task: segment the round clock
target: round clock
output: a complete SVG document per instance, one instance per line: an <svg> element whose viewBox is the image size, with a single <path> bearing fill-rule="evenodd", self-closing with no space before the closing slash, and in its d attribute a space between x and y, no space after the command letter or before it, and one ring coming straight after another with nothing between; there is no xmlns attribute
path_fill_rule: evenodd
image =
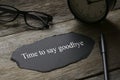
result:
<svg viewBox="0 0 120 80"><path fill-rule="evenodd" d="M113 8L116 2L116 0L68 0L68 4L71 11L75 17L76 18L81 21L87 23L95 23L100 21L104 19L105 19L105 18L110 10Z"/></svg>

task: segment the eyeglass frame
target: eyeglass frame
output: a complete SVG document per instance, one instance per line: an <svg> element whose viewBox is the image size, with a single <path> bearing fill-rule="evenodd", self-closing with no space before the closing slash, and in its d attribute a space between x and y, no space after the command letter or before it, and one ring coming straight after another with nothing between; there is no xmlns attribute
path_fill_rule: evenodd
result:
<svg viewBox="0 0 120 80"><path fill-rule="evenodd" d="M49 28L49 22L52 22L53 18L51 15L41 12L35 11L23 11L16 8L12 6L8 5L0 4L0 6L4 6L12 8L16 10L15 13L16 11L16 15L12 20L8 21L3 21L6 22L11 22L17 19L18 16L22 14L24 16L24 20L27 25L30 26L31 29L37 29L41 30L45 28L47 28L45 29ZM40 21L44 24L43 28L35 27L28 24L26 17L26 15L31 15L36 17L39 18ZM30 14L28 13L33 12L45 15L48 19L46 23L44 20L43 18L42 20L42 16L38 17L36 15ZM5 8L3 8L9 10L10 11L14 11L6 8Z"/></svg>

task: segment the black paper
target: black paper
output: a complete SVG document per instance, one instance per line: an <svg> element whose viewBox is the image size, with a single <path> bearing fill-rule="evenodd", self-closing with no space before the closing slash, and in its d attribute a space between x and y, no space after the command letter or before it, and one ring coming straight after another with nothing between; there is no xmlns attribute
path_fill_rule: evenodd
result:
<svg viewBox="0 0 120 80"><path fill-rule="evenodd" d="M82 35L75 33L71 33L73 32L59 35L46 38L31 44L22 46L22 47L17 49L17 50L13 52L12 56L12 60L16 61L19 67L34 70L43 72L47 72L56 69L66 66L70 64L78 61L85 58L89 55L92 50L94 45L94 41L90 38L83 35Z"/></svg>

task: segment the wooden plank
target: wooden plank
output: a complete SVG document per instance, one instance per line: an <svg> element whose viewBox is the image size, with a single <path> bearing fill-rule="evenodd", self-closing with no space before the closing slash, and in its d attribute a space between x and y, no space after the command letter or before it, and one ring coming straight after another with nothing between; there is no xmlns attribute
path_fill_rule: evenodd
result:
<svg viewBox="0 0 120 80"><path fill-rule="evenodd" d="M19 80L23 79L28 80L32 80L36 79L43 80L70 80L79 79L88 76L93 75L102 71L102 67L101 56L99 52L99 47L98 43L99 39L99 32L102 31L105 33L108 47L108 53L109 69L112 70L110 69L120 68L120 53L120 30L119 16L120 10L116 10L118 11L113 12L108 16L108 20L96 25L86 25L79 22L75 20L73 20L57 24L53 25L53 27L52 28L48 30L38 31L30 30L32 31L27 31L11 35L3 37L0 38L0 80ZM22 69L19 68L15 63L10 60L12 52L23 45L29 44L47 37L60 34L67 33L69 32L74 32L86 35L92 38L96 41L96 43L92 52L90 56L87 58L83 60L65 67L60 69L55 70L47 73L43 73L30 70Z"/></svg>
<svg viewBox="0 0 120 80"><path fill-rule="evenodd" d="M109 73L109 76L110 80L120 80L120 70L115 70L117 71L113 71ZM103 75L98 75L90 78L88 77L80 79L77 80L104 80L104 75L102 74Z"/></svg>
<svg viewBox="0 0 120 80"><path fill-rule="evenodd" d="M120 0L116 0L116 5L115 3L114 9L120 9Z"/></svg>
<svg viewBox="0 0 120 80"><path fill-rule="evenodd" d="M51 0L53 1L49 0L40 0L42 1L34 0L28 0L30 1L22 0L16 0L18 1L14 0L1 0L0 3L5 4L7 4L15 7L21 10L29 11L33 10L34 11L38 11L47 13L53 16L54 18L54 23L63 21L68 20L72 18L73 18L71 13L70 12L68 8L67 1L65 0Z"/></svg>
<svg viewBox="0 0 120 80"><path fill-rule="evenodd" d="M0 0L0 3L5 4L7 4L15 7L21 10L29 11L33 10L34 11L44 12L53 16L54 18L53 23L55 24L61 22L67 21L68 20L73 19L73 17L69 10L67 5L67 1L65 0L26 0L28 1L24 0L16 0L18 1L14 0ZM25 31L27 26L26 25L24 22L24 20L21 20L20 18L18 19L17 20L17 21L12 22L9 24L0 24L0 37L3 36L4 36L16 33Z"/></svg>
<svg viewBox="0 0 120 80"><path fill-rule="evenodd" d="M26 0L28 1L24 0L16 0L18 1L14 0L0 0L0 3L3 4L7 4L15 7L21 10L31 10L29 11L33 10L47 13L53 16L54 18L53 23L57 23L62 22L73 19L73 17L69 10L67 5L67 1L65 0L40 0L42 1L36 0ZM22 23L20 19L20 22L18 18L18 21L12 22L13 23L6 25L8 26L0 24L0 37L10 35L12 34L21 32L26 31L26 27L27 27L25 23L24 22L23 20ZM117 1L117 3L115 7L116 8L114 9L119 8L120 1ZM17 26L16 24L17 22Z"/></svg>
<svg viewBox="0 0 120 80"><path fill-rule="evenodd" d="M110 80L120 80L120 70L116 70L118 71L114 71L110 73L109 74ZM104 75L99 75L91 78L85 79L78 79L81 80L104 80Z"/></svg>

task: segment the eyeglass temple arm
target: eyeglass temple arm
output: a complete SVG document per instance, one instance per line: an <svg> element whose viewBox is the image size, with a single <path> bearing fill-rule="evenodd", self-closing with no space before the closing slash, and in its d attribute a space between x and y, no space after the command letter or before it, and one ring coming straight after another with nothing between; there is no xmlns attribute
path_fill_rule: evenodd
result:
<svg viewBox="0 0 120 80"><path fill-rule="evenodd" d="M1 13L3 14L7 12L11 13L15 13L16 11L9 9L0 7L0 11L5 11Z"/></svg>

